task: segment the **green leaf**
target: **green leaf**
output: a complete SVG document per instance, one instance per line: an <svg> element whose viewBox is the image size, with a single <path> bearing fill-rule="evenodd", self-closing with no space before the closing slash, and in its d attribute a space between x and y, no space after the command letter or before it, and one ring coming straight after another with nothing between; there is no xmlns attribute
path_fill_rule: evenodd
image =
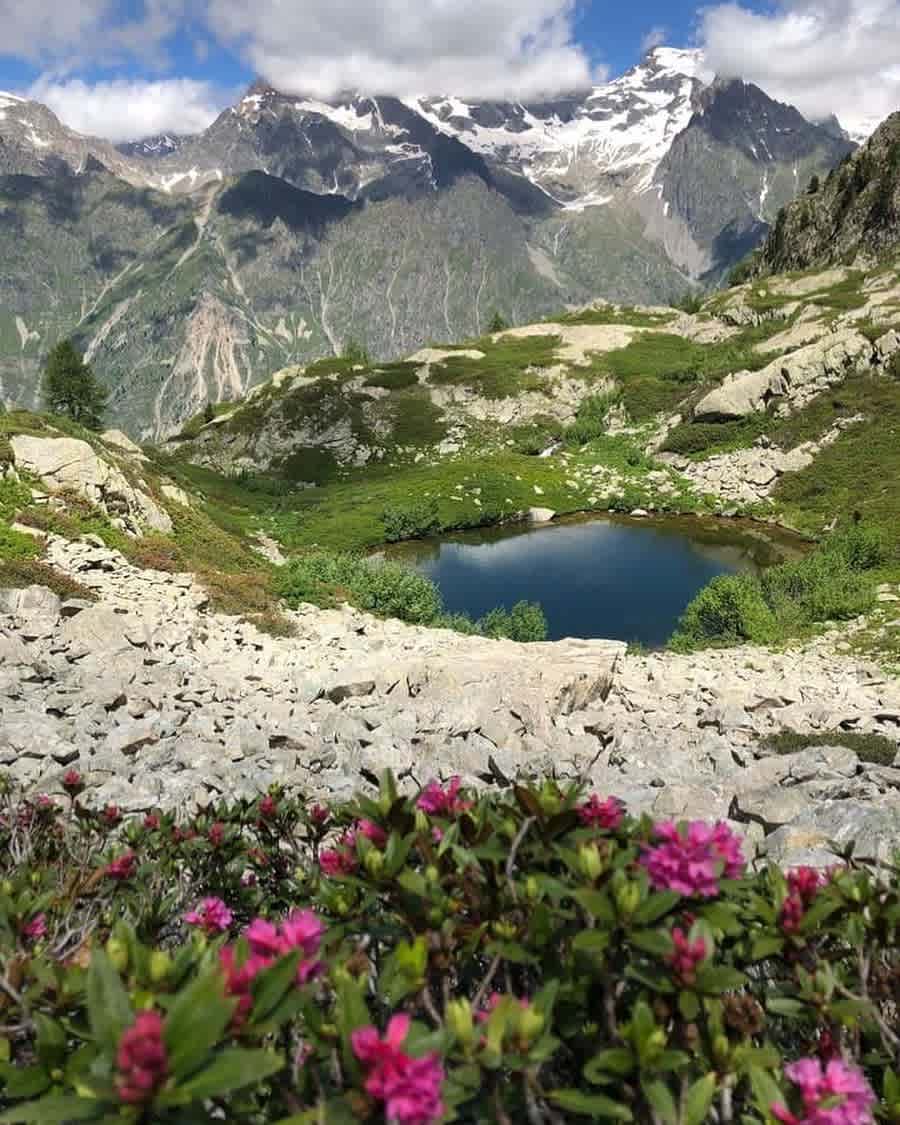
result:
<svg viewBox="0 0 900 1125"><path fill-rule="evenodd" d="M133 1021L133 1014L128 996L118 974L104 950L94 948L87 977L87 1006L91 1029L97 1041L110 1052L114 1052L122 1033Z"/></svg>
<svg viewBox="0 0 900 1125"><path fill-rule="evenodd" d="M784 1095L777 1083L768 1072L756 1066L751 1066L748 1070L748 1076L756 1103L757 1107L764 1117L768 1119L772 1105L784 1102Z"/></svg>
<svg viewBox="0 0 900 1125"><path fill-rule="evenodd" d="M415 839L414 834L403 837L393 832L390 837L386 848L384 865L382 870L385 877L392 878L401 870L405 864Z"/></svg>
<svg viewBox="0 0 900 1125"><path fill-rule="evenodd" d="M270 1016L288 992L295 987L298 967L301 957L301 950L296 950L280 959L276 964L260 973L252 982L251 989L254 996L254 1003L250 1018L251 1025L261 1022Z"/></svg>
<svg viewBox="0 0 900 1125"><path fill-rule="evenodd" d="M178 993L165 1021L164 1034L170 1068L177 1080L187 1078L203 1063L210 1050L218 1043L229 1024L235 1007L235 1001L224 998L222 977L217 970L204 974Z"/></svg>
<svg viewBox="0 0 900 1125"><path fill-rule="evenodd" d="M779 937L764 934L756 938L753 942L751 947L750 956L751 961L759 961L777 954L781 953L784 947L784 940Z"/></svg>
<svg viewBox="0 0 900 1125"><path fill-rule="evenodd" d="M188 1097L193 1101L219 1096L260 1082L282 1069L285 1064L283 1056L268 1050L254 1050L239 1048L231 1048L223 1051L206 1067L188 1081L178 1087L177 1093L181 1098Z"/></svg>
<svg viewBox="0 0 900 1125"><path fill-rule="evenodd" d="M798 1000L786 997L777 997L767 998L765 1002L766 1009L770 1012L791 1018L803 1017L807 1013L808 1009L806 1004Z"/></svg>
<svg viewBox="0 0 900 1125"><path fill-rule="evenodd" d="M535 955L531 954L519 943L494 941L488 944L486 951L490 956L499 955L506 960L516 964L538 964L538 959Z"/></svg>
<svg viewBox="0 0 900 1125"><path fill-rule="evenodd" d="M648 925L656 921L671 910L680 902L682 896L676 891L662 891L649 896L634 913L633 920L637 925Z"/></svg>
<svg viewBox="0 0 900 1125"><path fill-rule="evenodd" d="M11 1123L33 1125L65 1125L72 1121L84 1121L98 1118L103 1110L103 1106L95 1100L75 1097L53 1095L25 1105L15 1107L0 1115L0 1123L7 1125Z"/></svg>
<svg viewBox="0 0 900 1125"><path fill-rule="evenodd" d="M644 1095L657 1116L667 1125L678 1125L678 1110L673 1096L667 1085L662 1080L656 1079L654 1080L644 1080L641 1085Z"/></svg>
<svg viewBox="0 0 900 1125"><path fill-rule="evenodd" d="M633 1121L633 1115L628 1108L601 1094L586 1094L574 1089L560 1089L550 1092L549 1099L561 1108L595 1119L603 1119L623 1121Z"/></svg>
<svg viewBox="0 0 900 1125"><path fill-rule="evenodd" d="M703 993L717 995L742 987L747 981L746 975L738 970L725 966L704 966L697 972L697 990Z"/></svg>
<svg viewBox="0 0 900 1125"><path fill-rule="evenodd" d="M657 957L664 957L672 952L673 946L672 940L667 933L655 930L633 931L629 936L630 943L645 952Z"/></svg>
<svg viewBox="0 0 900 1125"><path fill-rule="evenodd" d="M372 1023L364 998L363 991L366 987L366 983L350 979L340 979L337 985L336 1021L341 1038L342 1048L342 1060L345 1070L352 1075L359 1074L359 1066L352 1049L351 1038L353 1031Z"/></svg>
<svg viewBox="0 0 900 1125"><path fill-rule="evenodd" d="M38 1056L45 1065L52 1067L58 1064L60 1060L64 1058L66 1050L66 1036L63 1027L58 1023L39 1011L33 1017L36 1030L36 1045Z"/></svg>
<svg viewBox="0 0 900 1125"><path fill-rule="evenodd" d="M610 943L610 932L598 930L583 930L573 939L572 946L573 952L582 954L602 960Z"/></svg>
<svg viewBox="0 0 900 1125"><path fill-rule="evenodd" d="M601 1051L586 1063L583 1069L584 1076L587 1081L596 1084L606 1082L610 1075L621 1077L631 1072L635 1064L634 1056L629 1048L612 1048Z"/></svg>
<svg viewBox="0 0 900 1125"><path fill-rule="evenodd" d="M593 917L611 925L616 922L616 915L608 894L604 891L582 889L574 892L573 896L578 903Z"/></svg>
<svg viewBox="0 0 900 1125"><path fill-rule="evenodd" d="M691 1022L697 1019L700 1009L700 1005L699 1000L695 993L687 991L682 991L679 995L678 1000L679 1010L682 1016L686 1021Z"/></svg>
<svg viewBox="0 0 900 1125"><path fill-rule="evenodd" d="M8 1066L4 1067L6 1081L3 1094L8 1098L16 1100L36 1097L44 1093L51 1086L51 1079L43 1064L23 1067Z"/></svg>
<svg viewBox="0 0 900 1125"><path fill-rule="evenodd" d="M739 934L741 927L737 917L735 908L722 902L713 902L703 907L699 912L699 916L715 929L729 935Z"/></svg>
<svg viewBox="0 0 900 1125"><path fill-rule="evenodd" d="M688 1091L685 1099L683 1125L702 1125L712 1104L716 1089L716 1073L710 1073L692 1084Z"/></svg>

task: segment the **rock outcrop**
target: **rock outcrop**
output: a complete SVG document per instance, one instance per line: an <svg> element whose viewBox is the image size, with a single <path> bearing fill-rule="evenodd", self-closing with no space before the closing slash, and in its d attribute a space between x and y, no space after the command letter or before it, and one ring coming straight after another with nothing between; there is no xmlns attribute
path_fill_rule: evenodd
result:
<svg viewBox="0 0 900 1125"><path fill-rule="evenodd" d="M419 781L459 773L468 780L529 774L586 779L602 792L619 794L634 813L731 818L779 862L826 855L826 840L861 836L861 849L885 853L900 837L900 768L866 765L840 744L777 758L761 748L760 738L777 730L879 732L900 744L900 685L869 665L834 654L827 637L804 649L777 654L754 647L687 656L666 653L632 656L618 642L576 641L524 646L378 620L353 610L304 609L292 615L298 635L285 640L266 637L249 624L209 612L206 595L192 577L135 569L114 551L53 538L47 560L97 594L98 602L63 601L41 587L0 593L0 766L31 789L56 787L68 767L82 771L94 801L111 801L126 809L184 806L257 791L275 781L300 784L312 793L346 796L386 767Z"/></svg>
<svg viewBox="0 0 900 1125"><path fill-rule="evenodd" d="M713 421L739 419L766 408L773 402L779 412L786 413L799 409L828 387L841 383L850 374L870 366L874 356L873 347L867 338L854 329L843 328L772 362L758 372L743 371L730 376L718 387L702 398L693 410L696 419Z"/></svg>
<svg viewBox="0 0 900 1125"><path fill-rule="evenodd" d="M132 484L112 456L102 457L86 441L68 437L49 437L18 435L11 437L10 443L16 468L39 477L50 492L74 492L97 506L118 526L127 533L137 535L150 530L169 535L174 527L166 510L155 501L146 489ZM119 442L110 439L110 444L119 446Z"/></svg>

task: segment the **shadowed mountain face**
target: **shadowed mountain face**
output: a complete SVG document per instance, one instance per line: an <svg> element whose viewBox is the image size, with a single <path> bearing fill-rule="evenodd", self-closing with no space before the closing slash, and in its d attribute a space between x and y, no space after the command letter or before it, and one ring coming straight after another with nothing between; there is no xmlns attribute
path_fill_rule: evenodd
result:
<svg viewBox="0 0 900 1125"><path fill-rule="evenodd" d="M407 353L433 338L462 339L482 332L495 309L514 322L530 321L599 296L630 303L670 301L698 278L716 278L764 237L779 208L851 149L832 124L819 126L743 83L710 83L698 53L659 49L617 81L538 104L470 103L454 97L403 99L352 94L326 103L256 85L198 137L155 137L118 147L74 133L38 104L0 94L0 252L7 267L0 283L0 399L35 405L42 358L61 335L74 334L111 390L111 421L140 436L169 434L208 400L234 399L282 367L339 352L352 337L383 358Z"/></svg>

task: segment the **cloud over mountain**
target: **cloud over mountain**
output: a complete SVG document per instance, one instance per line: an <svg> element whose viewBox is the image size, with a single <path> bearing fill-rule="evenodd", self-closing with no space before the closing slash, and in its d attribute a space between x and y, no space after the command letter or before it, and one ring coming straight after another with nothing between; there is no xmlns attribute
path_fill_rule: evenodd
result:
<svg viewBox="0 0 900 1125"><path fill-rule="evenodd" d="M702 13L701 36L711 65L724 76L741 77L760 85L771 95L795 105L810 118L821 118L835 112L845 126L858 133L868 133L888 114L900 107L900 0L782 0L773 12L759 12L733 2L708 8Z"/></svg>
<svg viewBox="0 0 900 1125"><path fill-rule="evenodd" d="M51 108L64 123L79 132L117 142L168 132L184 134L202 131L210 124L227 98L208 83L189 79L179 78L151 81L121 79L88 84L78 79L55 80L42 78L29 89L29 96Z"/></svg>
<svg viewBox="0 0 900 1125"><path fill-rule="evenodd" d="M591 82L591 68L584 50L573 41L574 0L417 0L381 0L363 5L355 0L304 0L303 4L286 5L278 0L210 0L207 17L212 33L225 41L238 43L251 66L281 90L327 97L347 88L396 94L447 92L476 97L525 97L584 87Z"/></svg>

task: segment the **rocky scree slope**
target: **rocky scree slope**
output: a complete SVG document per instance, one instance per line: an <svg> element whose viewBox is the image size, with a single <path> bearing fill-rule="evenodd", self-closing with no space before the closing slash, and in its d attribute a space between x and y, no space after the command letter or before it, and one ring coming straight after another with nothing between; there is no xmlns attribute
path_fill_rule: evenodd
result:
<svg viewBox="0 0 900 1125"><path fill-rule="evenodd" d="M829 129L811 124L749 87L707 83L697 54L659 49L614 83L543 105L468 104L454 98L412 101L358 96L331 104L289 96L258 85L199 137L183 139L170 154L128 153L70 134L45 107L9 97L0 112L0 249L11 266L0 300L0 397L19 406L35 407L41 359L61 335L75 334L112 390L112 422L145 439L167 436L207 401L233 400L286 364L340 353L350 339L364 339L374 355L396 358L435 338L458 339L482 333L495 308L518 324L600 295L624 302L671 300L696 276L716 275L764 233L765 225L813 171L823 174L851 147ZM134 237L116 221L123 209L135 217ZM46 250L59 243L64 249L63 270Z"/></svg>
<svg viewBox="0 0 900 1125"><path fill-rule="evenodd" d="M98 544L51 539L48 559L99 599L60 599L42 586L2 592L0 600L0 766L31 789L53 788L70 767L81 771L95 798L133 810L254 793L277 781L300 783L312 793L346 796L386 767L419 780L458 773L467 779L537 775L583 778L600 791L619 794L634 813L733 818L769 858L788 864L829 861L831 844L856 840L860 853L886 858L900 837L900 770L889 764L872 765L841 743L842 732L876 732L900 750L900 683L833 651L832 637L783 654L748 648L707 654L631 656L621 644L600 641L521 646L379 621L348 609L325 611L307 606L293 615L296 637L276 640L237 620L212 613L192 576L133 569L119 554ZM798 732L834 732L834 743L780 756L766 749L760 738L786 728Z"/></svg>

